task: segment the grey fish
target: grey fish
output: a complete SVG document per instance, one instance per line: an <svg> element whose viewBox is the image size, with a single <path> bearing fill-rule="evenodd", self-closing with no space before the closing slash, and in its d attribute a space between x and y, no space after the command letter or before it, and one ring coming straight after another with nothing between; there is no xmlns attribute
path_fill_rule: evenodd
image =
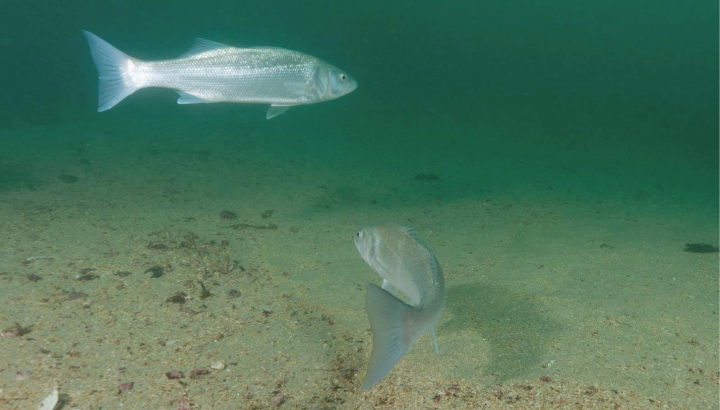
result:
<svg viewBox="0 0 720 410"><path fill-rule="evenodd" d="M446 294L443 274L434 254L419 240L412 228L380 225L361 229L354 234L354 242L363 259L383 278L383 288L371 283L366 283L366 306L372 330L373 344L370 361L362 390L367 390L383 378L397 364L417 338L428 331L432 333L436 352L439 353L434 327L441 315L445 304ZM404 294L414 306L408 305L390 293L393 288Z"/></svg>
<svg viewBox="0 0 720 410"><path fill-rule="evenodd" d="M282 113L292 106L312 104L335 99L350 93L357 88L357 82L349 74L319 59L300 52L273 47L239 48L199 38L188 52L177 59L151 62L138 60L125 54L92 33L84 31L92 56L99 73L99 112L108 110L138 89L150 87L174 88L180 95L177 104L228 102L271 104L266 117L269 119Z"/></svg>

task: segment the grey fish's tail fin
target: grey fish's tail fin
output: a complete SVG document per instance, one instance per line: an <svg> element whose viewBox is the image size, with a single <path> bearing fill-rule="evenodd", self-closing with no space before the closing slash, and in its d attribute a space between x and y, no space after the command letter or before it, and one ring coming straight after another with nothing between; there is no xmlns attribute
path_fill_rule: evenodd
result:
<svg viewBox="0 0 720 410"><path fill-rule="evenodd" d="M98 95L98 111L101 112L110 109L122 100L136 91L141 88L134 84L132 76L132 71L139 61L127 55L92 33L87 31L83 31L89 45L92 57L98 71L99 76Z"/></svg>
<svg viewBox="0 0 720 410"><path fill-rule="evenodd" d="M366 306L372 330L373 342L371 357L362 390L367 390L387 375L400 360L408 350L417 337L416 332L407 328L409 322L404 320L413 308L383 289L371 283L366 283Z"/></svg>

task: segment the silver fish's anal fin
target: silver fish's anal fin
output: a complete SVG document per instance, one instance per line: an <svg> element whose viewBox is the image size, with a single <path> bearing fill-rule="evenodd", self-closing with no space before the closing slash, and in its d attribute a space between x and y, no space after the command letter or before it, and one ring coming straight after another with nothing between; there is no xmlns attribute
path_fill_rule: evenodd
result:
<svg viewBox="0 0 720 410"><path fill-rule="evenodd" d="M435 349L437 354L439 354L439 349L437 341L437 339L434 327L434 325L431 329L431 331L433 339Z"/></svg>
<svg viewBox="0 0 720 410"><path fill-rule="evenodd" d="M292 105L278 105L274 104L269 107L269 108L266 115L266 119L270 119L275 117L285 112L288 108L292 107Z"/></svg>
<svg viewBox="0 0 720 410"><path fill-rule="evenodd" d="M209 101L191 94L181 91L177 91L180 96L177 101L177 104L193 104L206 103L210 103L213 101Z"/></svg>
<svg viewBox="0 0 720 410"><path fill-rule="evenodd" d="M416 338L412 329L407 329L405 323L411 323L403 319L412 312L412 308L375 284L366 283L366 308L371 326L373 342L371 355L366 376L361 390L366 390L373 386L392 370L408 350Z"/></svg>
<svg viewBox="0 0 720 410"><path fill-rule="evenodd" d="M202 38L196 38L193 44L189 50L181 55L180 58L184 58L192 56L198 54L214 50L232 47L221 43L206 39Z"/></svg>
<svg viewBox="0 0 720 410"><path fill-rule="evenodd" d="M92 57L98 71L98 111L101 112L110 109L122 100L136 91L140 88L134 84L133 77L133 71L140 61L128 56L94 34L87 31L83 31L89 45Z"/></svg>

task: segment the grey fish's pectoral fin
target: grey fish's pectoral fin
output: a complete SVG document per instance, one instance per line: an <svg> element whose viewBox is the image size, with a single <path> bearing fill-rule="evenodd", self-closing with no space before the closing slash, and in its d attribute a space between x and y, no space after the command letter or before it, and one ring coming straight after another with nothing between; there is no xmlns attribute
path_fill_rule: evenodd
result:
<svg viewBox="0 0 720 410"><path fill-rule="evenodd" d="M191 94L181 91L177 91L180 96L177 101L177 104L192 104L207 103L212 102Z"/></svg>
<svg viewBox="0 0 720 410"><path fill-rule="evenodd" d="M400 294L399 290L396 288L391 284L387 280L383 279L382 289L390 293L394 296L399 298L397 294Z"/></svg>
<svg viewBox="0 0 720 410"><path fill-rule="evenodd" d="M393 288L392 286L387 280L383 279L382 288L384 290L388 291L392 293L393 292L389 289Z"/></svg>
<svg viewBox="0 0 720 410"><path fill-rule="evenodd" d="M181 55L180 57L183 58L209 51L218 49L229 48L230 46L221 43L206 39L202 38L196 38L193 44L189 50Z"/></svg>
<svg viewBox="0 0 720 410"><path fill-rule="evenodd" d="M393 295L374 284L366 283L366 308L371 326L373 342L371 355L365 380L361 389L366 390L373 386L391 371L409 349L415 339L412 335L412 329L408 329L406 323L412 323L404 320L406 314L412 311L412 307L404 303Z"/></svg>
<svg viewBox="0 0 720 410"><path fill-rule="evenodd" d="M431 331L433 339L435 349L437 354L439 354L439 349L438 345L435 331L434 326L431 329Z"/></svg>
<svg viewBox="0 0 720 410"><path fill-rule="evenodd" d="M283 113L288 109L294 105L280 105L274 104L269 107L269 108L266 115L266 119L270 119L279 115Z"/></svg>

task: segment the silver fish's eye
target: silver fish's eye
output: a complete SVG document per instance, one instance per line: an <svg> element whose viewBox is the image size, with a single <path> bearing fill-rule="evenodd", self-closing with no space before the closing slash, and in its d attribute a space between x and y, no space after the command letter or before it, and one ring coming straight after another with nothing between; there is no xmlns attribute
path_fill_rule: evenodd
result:
<svg viewBox="0 0 720 410"><path fill-rule="evenodd" d="M356 233L356 237L359 238L360 238L361 234L361 232L359 231L357 232Z"/></svg>
<svg viewBox="0 0 720 410"><path fill-rule="evenodd" d="M340 77L339 75L341 81L344 82L348 79L347 78L346 74L342 73L341 72Z"/></svg>

